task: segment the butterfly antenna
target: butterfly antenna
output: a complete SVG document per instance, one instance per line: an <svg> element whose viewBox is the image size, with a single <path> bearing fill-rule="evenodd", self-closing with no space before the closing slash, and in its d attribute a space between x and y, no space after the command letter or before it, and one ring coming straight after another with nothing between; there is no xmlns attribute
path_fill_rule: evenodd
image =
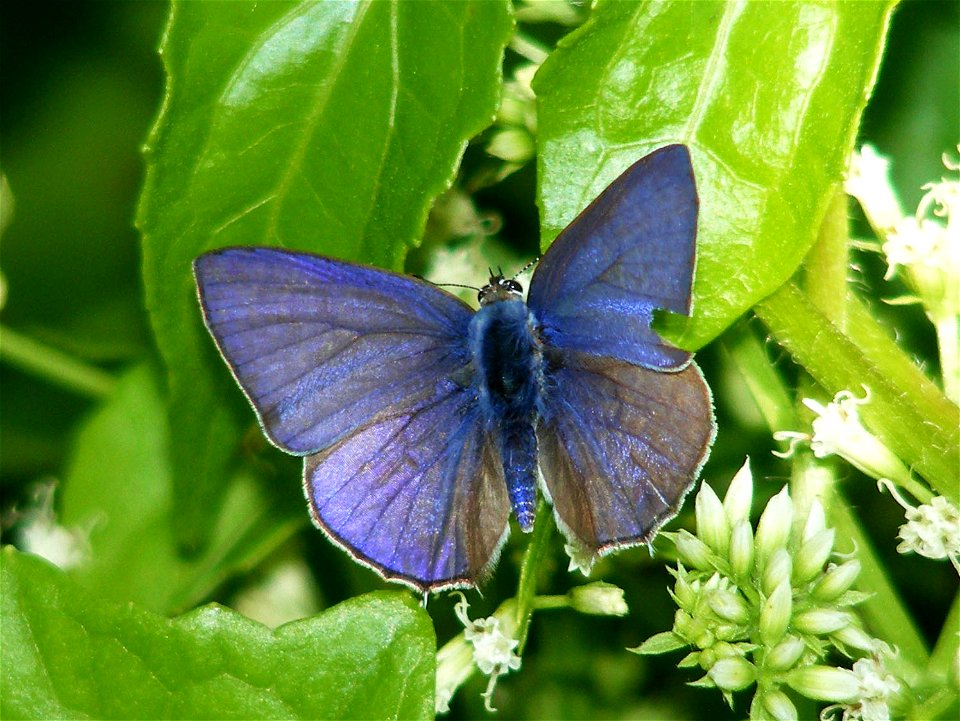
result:
<svg viewBox="0 0 960 721"><path fill-rule="evenodd" d="M452 283L431 283L438 287L454 287L468 289L479 292L480 288L468 285Z"/></svg>
<svg viewBox="0 0 960 721"><path fill-rule="evenodd" d="M518 271L517 271L513 277L515 279L527 271L537 263L540 259L540 257L536 257L530 261L525 265Z"/></svg>

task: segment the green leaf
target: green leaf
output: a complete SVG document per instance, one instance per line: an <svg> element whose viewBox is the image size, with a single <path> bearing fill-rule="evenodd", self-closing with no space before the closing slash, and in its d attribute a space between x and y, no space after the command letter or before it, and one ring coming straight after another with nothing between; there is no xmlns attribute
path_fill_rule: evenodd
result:
<svg viewBox="0 0 960 721"><path fill-rule="evenodd" d="M123 374L108 401L79 428L63 480L61 524L88 534L90 551L88 560L69 572L87 586L109 598L121 601L130 600L160 613L178 612L198 603L230 575L249 566L286 539L307 520L305 513L296 518L282 516L249 475L237 475L224 484L228 496L211 529L211 541L202 553L185 560L179 553L171 524L173 489L170 471L166 417L155 378L149 367L140 365Z"/></svg>
<svg viewBox="0 0 960 721"><path fill-rule="evenodd" d="M629 648L626 650L642 655L655 655L674 651L680 649L685 648L690 645L672 631L668 631L655 634L635 648Z"/></svg>
<svg viewBox="0 0 960 721"><path fill-rule="evenodd" d="M225 468L243 424L252 422L252 414L236 412L240 395L201 326L190 263L199 253L218 246L255 244L291 247L399 269L407 248L421 237L430 203L451 182L467 140L488 125L498 102L502 52L512 27L507 2L408 3L390 2L303 2L240 3L174 3L161 49L168 78L163 108L147 146L148 172L137 221L144 234L144 282L154 330L170 374L173 465L180 538L189 545L201 543L217 506Z"/></svg>
<svg viewBox="0 0 960 721"><path fill-rule="evenodd" d="M316 617L288 624L273 631L224 607L210 605L170 621L130 604L110 604L70 582L63 573L40 559L6 548L2 551L2 640L4 652L2 710L4 718L55 718L78 717L115 718L432 718L434 711L435 641L430 619L408 593L378 592L349 600Z"/></svg>
<svg viewBox="0 0 960 721"><path fill-rule="evenodd" d="M540 194L543 247L600 191L631 163L661 145L679 141L691 147L701 203L694 318L664 317L663 332L685 348L696 349L722 332L734 319L790 277L813 242L852 145L876 73L893 2L847 3L611 2L600 2L588 22L569 36L546 61L534 81L539 100Z"/></svg>

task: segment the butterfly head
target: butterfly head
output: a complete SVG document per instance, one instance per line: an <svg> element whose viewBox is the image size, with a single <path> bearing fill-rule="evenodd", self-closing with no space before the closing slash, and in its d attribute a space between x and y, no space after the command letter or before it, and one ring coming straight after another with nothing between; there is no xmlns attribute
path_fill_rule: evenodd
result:
<svg viewBox="0 0 960 721"><path fill-rule="evenodd" d="M489 282L478 291L478 301L482 307L491 303L508 300L517 300L522 299L522 287L520 283L513 279L504 278L501 274L491 274Z"/></svg>

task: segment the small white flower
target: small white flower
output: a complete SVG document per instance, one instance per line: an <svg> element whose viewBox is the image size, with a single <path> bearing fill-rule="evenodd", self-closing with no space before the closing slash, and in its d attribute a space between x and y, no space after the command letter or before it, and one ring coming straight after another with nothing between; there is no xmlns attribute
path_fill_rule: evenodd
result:
<svg viewBox="0 0 960 721"><path fill-rule="evenodd" d="M42 557L66 571L86 563L90 556L88 537L89 533L76 528L67 528L57 523L53 503L55 482L38 484L34 492L34 505L22 511L22 519L19 524L18 535L18 545L24 551Z"/></svg>
<svg viewBox="0 0 960 721"><path fill-rule="evenodd" d="M956 334L956 316L960 310L960 209L960 180L943 178L939 182L924 184L925 194L918 205L915 215L903 218L883 233L884 239L882 246L889 267L884 278L889 279L901 268L905 270L906 280L924 306L929 317L938 327L938 336L945 333ZM960 167L944 155L944 165L948 170L955 171ZM949 347L955 347L954 341L948 341Z"/></svg>
<svg viewBox="0 0 960 721"><path fill-rule="evenodd" d="M897 197L889 180L889 159L881 155L870 145L864 145L859 152L855 150L851 157L844 185L845 192L858 200L872 227L882 234L896 227L903 216Z"/></svg>
<svg viewBox="0 0 960 721"><path fill-rule="evenodd" d="M596 555L584 546L578 544L568 543L563 547L570 560L568 568L569 572L579 571L585 577L589 577L597 557Z"/></svg>
<svg viewBox="0 0 960 721"><path fill-rule="evenodd" d="M886 671L880 658L862 658L854 663L852 671L858 685L856 702L844 703L828 707L821 715L821 719L834 718L834 711L842 710L842 721L890 721L889 699L899 691L899 683L895 677Z"/></svg>
<svg viewBox="0 0 960 721"><path fill-rule="evenodd" d="M858 407L870 403L870 389L863 385L864 397L858 398L849 390L842 390L835 395L832 402L824 405L814 399L804 398L802 403L817 415L812 422L812 434L790 431L777 431L772 435L777 441L790 441L790 449L785 453L773 451L779 457L789 457L795 450L798 442L809 441L812 452L818 459L837 454L866 474L874 478L889 477L900 479L909 478L909 473L900 460L878 439L865 428L860 421Z"/></svg>
<svg viewBox="0 0 960 721"><path fill-rule="evenodd" d="M941 182L929 183L921 187L928 192L923 197L918 205L917 216L924 217L933 205L932 212L935 216L948 218L954 222L960 221L960 180L941 179ZM945 152L942 159L944 165L947 170L960 171L960 160L953 162ZM956 149L960 152L960 146Z"/></svg>
<svg viewBox="0 0 960 721"><path fill-rule="evenodd" d="M878 488L888 490L905 511L906 523L901 526L898 534L901 541L896 550L902 554L912 552L936 560L949 559L960 574L960 512L944 496L934 496L929 503L914 507L904 499L887 479L881 479L878 483Z"/></svg>
<svg viewBox="0 0 960 721"><path fill-rule="evenodd" d="M920 217L909 216L902 219L888 235L882 245L882 252L886 256L888 267L884 277L888 280L895 275L899 266L916 270L921 266L930 269L943 269L948 258L948 239L946 227L936 220Z"/></svg>
<svg viewBox="0 0 960 721"><path fill-rule="evenodd" d="M484 619L471 620L467 614L469 606L464 595L460 593L460 600L455 607L455 613L465 628L463 635L465 640L473 645L473 661L482 673L491 676L486 691L482 694L485 700L485 706L488 711L495 711L491 704L491 699L498 677L520 667L522 659L514 652L520 642L503 633L500 628L500 620L495 615Z"/></svg>
<svg viewBox="0 0 960 721"><path fill-rule="evenodd" d="M864 397L857 399L852 392L844 390L837 393L832 402L824 406L814 399L804 398L802 403L818 415L812 422L811 450L818 459L838 453L846 446L854 445L862 440L862 435L866 432L859 420L858 406L868 404L870 396L869 389L864 386Z"/></svg>

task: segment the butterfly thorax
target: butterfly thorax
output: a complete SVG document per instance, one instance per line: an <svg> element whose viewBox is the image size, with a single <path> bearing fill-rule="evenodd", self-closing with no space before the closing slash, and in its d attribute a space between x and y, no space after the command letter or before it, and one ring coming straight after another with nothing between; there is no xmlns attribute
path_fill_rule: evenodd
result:
<svg viewBox="0 0 960 721"><path fill-rule="evenodd" d="M471 321L469 335L479 406L487 428L495 437L500 448L504 475L514 511L523 530L530 530L533 524L536 495L537 445L535 430L543 378L543 355L535 319L517 291L502 288L491 290L485 301L481 294L482 306Z"/></svg>

